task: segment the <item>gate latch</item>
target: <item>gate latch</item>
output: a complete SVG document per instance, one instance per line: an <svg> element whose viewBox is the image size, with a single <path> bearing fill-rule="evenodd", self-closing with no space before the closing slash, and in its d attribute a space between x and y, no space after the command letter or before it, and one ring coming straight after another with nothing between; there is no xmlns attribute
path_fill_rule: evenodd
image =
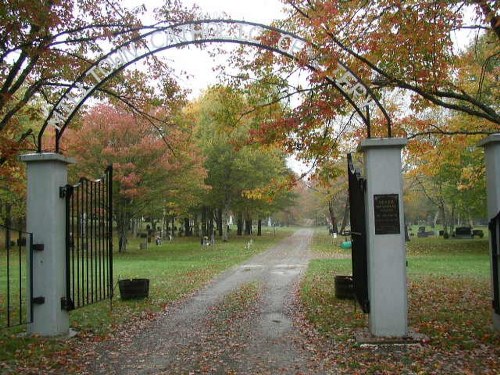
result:
<svg viewBox="0 0 500 375"><path fill-rule="evenodd" d="M66 198L71 196L73 192L73 186L71 185L67 185L63 186L60 186L59 191L59 197L62 198Z"/></svg>
<svg viewBox="0 0 500 375"><path fill-rule="evenodd" d="M62 297L61 300L61 309L63 310L70 311L75 309L75 307L74 303L71 298Z"/></svg>
<svg viewBox="0 0 500 375"><path fill-rule="evenodd" d="M38 297L34 297L32 300L33 305L34 304L36 304L40 305L45 303L45 297L39 296Z"/></svg>

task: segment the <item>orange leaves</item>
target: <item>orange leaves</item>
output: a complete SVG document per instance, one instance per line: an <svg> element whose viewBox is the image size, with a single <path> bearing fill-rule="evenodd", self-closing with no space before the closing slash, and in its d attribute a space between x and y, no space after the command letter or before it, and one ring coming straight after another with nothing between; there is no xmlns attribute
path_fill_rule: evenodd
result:
<svg viewBox="0 0 500 375"><path fill-rule="evenodd" d="M85 175L96 176L107 164L113 164L115 169L114 176L118 186L120 194L123 198L139 200L154 196L161 200L166 198L168 190L173 188L173 184L181 184L182 176L187 176L191 183L184 185L183 193L191 190L198 183L201 187L205 173L201 165L202 161L193 144L189 142L189 134L183 132L179 126L171 126L163 128L156 126L119 108L106 105L100 105L95 107L85 116L81 130L68 132L67 143L69 150L78 160L77 168Z"/></svg>

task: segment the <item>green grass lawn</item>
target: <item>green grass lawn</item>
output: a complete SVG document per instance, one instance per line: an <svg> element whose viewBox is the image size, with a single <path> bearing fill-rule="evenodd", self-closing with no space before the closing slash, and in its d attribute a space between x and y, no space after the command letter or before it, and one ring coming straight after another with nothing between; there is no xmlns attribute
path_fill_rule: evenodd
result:
<svg viewBox="0 0 500 375"><path fill-rule="evenodd" d="M330 363L334 373L492 373L499 369L500 336L491 330L489 257L487 239L464 240L429 238L413 239L408 243L409 319L411 328L428 336L430 340L421 347L395 350L362 348L354 342L353 335L356 330L367 327L367 317L352 301L336 299L334 295L334 276L351 274L350 251L339 247L346 238L340 237L334 240L325 230L316 230L312 246L316 259L312 260L300 287L305 315L319 336L311 346L323 355L321 362ZM127 253L114 255L114 280L129 278L150 278L150 298L138 301L120 301L118 289L110 311L109 300L70 312L72 327L81 333L77 340L64 341L20 336L21 328L0 330L0 373L38 373L56 369L61 366L68 369L68 360L81 342L101 340L138 320L148 319L170 304L199 289L219 273L263 250L291 233L294 229L279 228L276 233L266 231L262 237L253 237L254 242L250 250L244 248L250 238L233 238L227 243L218 242L215 247L201 247L198 239L177 238L159 246L153 244L146 250L139 250L139 240L131 240ZM258 293L258 286L250 286L254 294Z"/></svg>
<svg viewBox="0 0 500 375"><path fill-rule="evenodd" d="M170 242L164 242L159 246L150 243L147 250L139 250L139 240L133 240L129 241L127 253L114 253L114 265L115 297L113 303L113 312L109 312L109 302L100 303L71 312L72 327L78 330L89 330L102 334L107 332L112 326L134 316L163 309L170 303L179 299L198 289L219 273L267 248L277 241L290 233L289 229L282 228L275 233L266 233L261 237L252 237L253 242L249 250L245 248L249 239L248 237L233 238L226 243L217 241L215 246L202 247L198 239L188 238L177 238ZM146 278L150 279L149 299L144 300L121 301L117 283L119 279Z"/></svg>
<svg viewBox="0 0 500 375"><path fill-rule="evenodd" d="M326 358L337 373L350 373L358 371L362 373L496 373L500 367L500 335L491 329L491 310L490 273L488 243L486 239L467 240L431 238L413 238L407 243L409 310L409 328L428 336L429 341L418 348L397 349L381 347L376 350L360 347L353 339L355 331L368 327L368 315L362 313L352 300L339 300L334 297L334 275L351 275L350 250L342 250L339 245L343 239L333 240L325 230L316 230L313 249L318 258L312 261L300 289L306 317L320 334L319 350L327 349Z"/></svg>
<svg viewBox="0 0 500 375"><path fill-rule="evenodd" d="M147 250L139 250L139 239L129 240L127 253L114 253L114 266L115 296L110 310L110 301L105 301L70 312L71 327L79 333L80 337L98 340L117 329L123 324L129 324L137 319L147 319L170 304L197 290L207 283L216 275L233 266L268 248L293 232L295 228L280 228L270 231L263 227L263 236L242 237L232 236L228 242L217 241L215 246L202 247L198 238L176 238L159 246L152 243ZM27 337L20 335L26 328L23 326L0 330L0 373L9 373L9 369L20 368L50 368L59 366L58 361L68 357L64 354L71 348L66 342L35 337ZM149 299L121 301L117 284L118 280L129 278L150 278ZM253 241L250 249L246 248L250 237Z"/></svg>

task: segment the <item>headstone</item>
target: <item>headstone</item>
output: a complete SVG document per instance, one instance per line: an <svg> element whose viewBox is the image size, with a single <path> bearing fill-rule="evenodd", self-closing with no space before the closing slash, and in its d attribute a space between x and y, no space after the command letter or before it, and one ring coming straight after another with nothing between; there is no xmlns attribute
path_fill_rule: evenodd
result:
<svg viewBox="0 0 500 375"><path fill-rule="evenodd" d="M455 238L459 239L468 238L472 238L472 229L469 227L457 227L455 230Z"/></svg>

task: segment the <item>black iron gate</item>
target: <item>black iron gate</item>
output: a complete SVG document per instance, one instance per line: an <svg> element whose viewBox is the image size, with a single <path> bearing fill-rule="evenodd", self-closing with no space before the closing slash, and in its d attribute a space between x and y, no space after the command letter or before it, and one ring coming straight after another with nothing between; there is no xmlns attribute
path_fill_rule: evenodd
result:
<svg viewBox="0 0 500 375"><path fill-rule="evenodd" d="M0 328L6 328L26 324L32 322L32 311L28 302L28 298L32 295L33 286L32 281L32 268L33 258L32 254L33 240L33 234L14 229L0 224L0 228L5 234L4 248L0 249L0 283L1 287L0 294Z"/></svg>
<svg viewBox="0 0 500 375"><path fill-rule="evenodd" d="M492 266L492 273L493 295L493 299L492 303L494 311L498 314L500 314L500 284L499 268L500 242L500 211L496 217L491 220L489 224L490 238L491 244Z"/></svg>
<svg viewBox="0 0 500 375"><path fill-rule="evenodd" d="M66 282L66 297L62 301L62 308L70 310L111 298L113 294L113 256L112 227L112 166L106 169L104 176L97 180L90 180L82 177L77 185L67 185L61 188L61 196L66 198L66 265L67 269Z"/></svg>
<svg viewBox="0 0 500 375"><path fill-rule="evenodd" d="M352 246L352 260L353 282L355 297L364 313L369 313L370 309L369 303L368 290L367 260L366 229L365 204L365 197L366 181L354 167L351 154L348 154L348 172L350 217Z"/></svg>

